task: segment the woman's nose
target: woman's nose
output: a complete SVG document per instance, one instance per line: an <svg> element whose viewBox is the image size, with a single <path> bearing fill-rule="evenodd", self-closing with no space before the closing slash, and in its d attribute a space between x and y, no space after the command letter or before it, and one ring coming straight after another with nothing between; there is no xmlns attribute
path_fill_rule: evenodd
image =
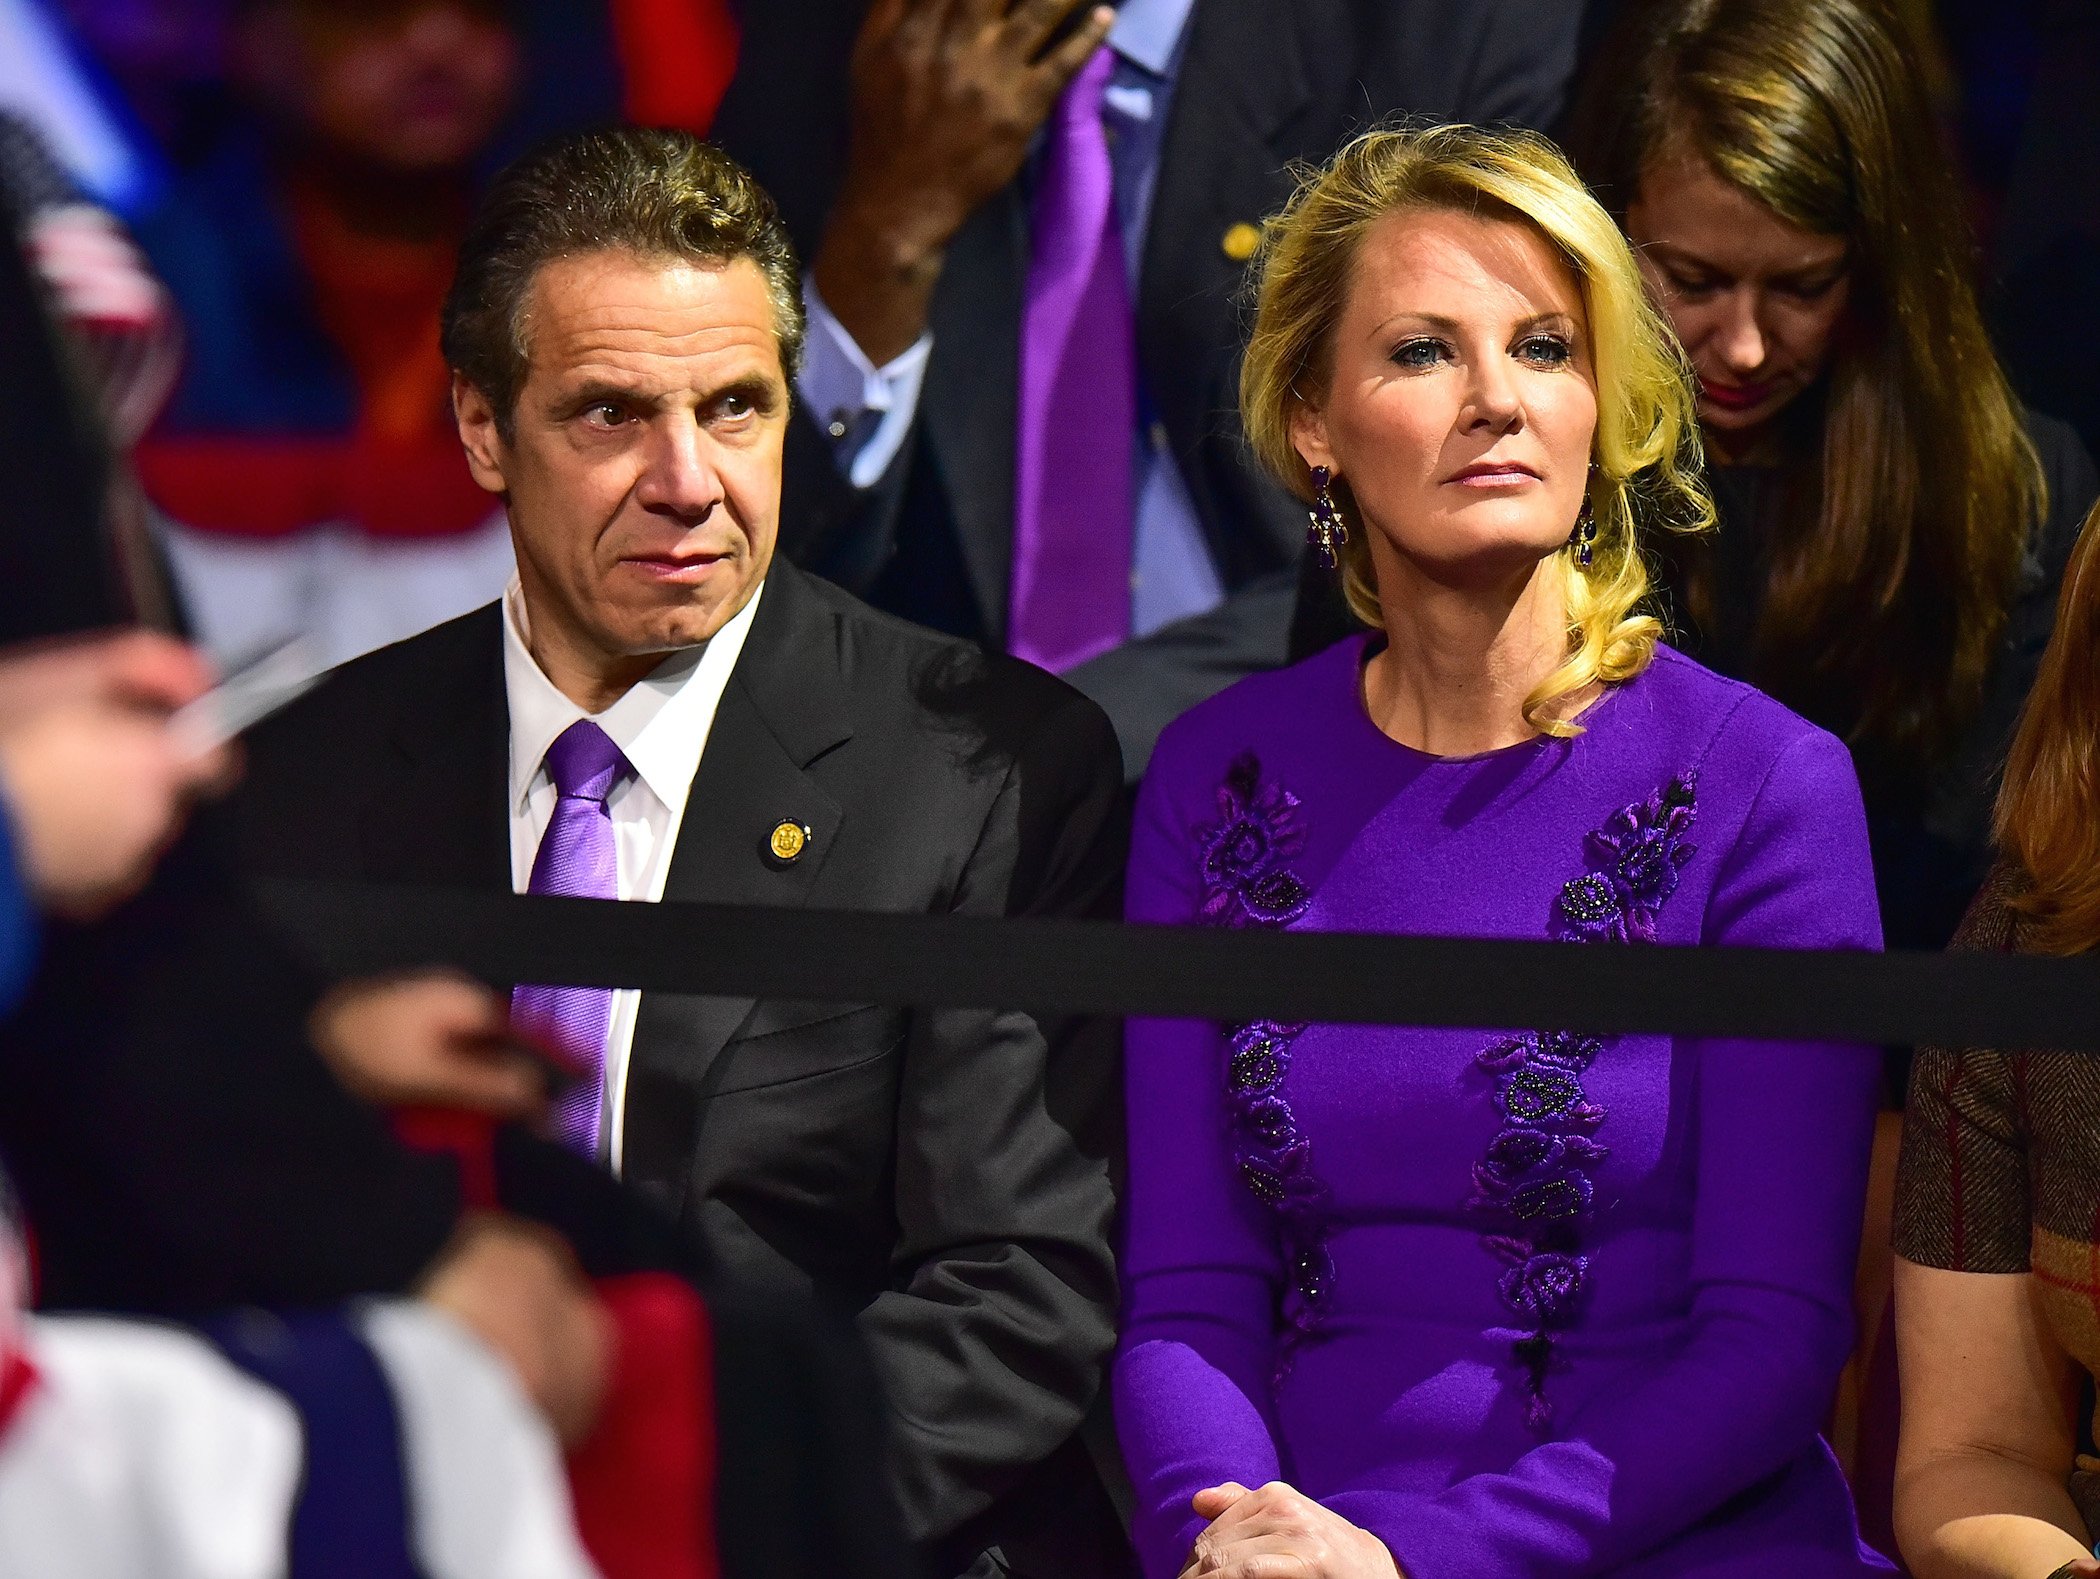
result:
<svg viewBox="0 0 2100 1579"><path fill-rule="evenodd" d="M1468 398L1467 416L1469 425L1485 425L1505 429L1521 424L1522 400L1505 357L1486 357L1475 363Z"/></svg>
<svg viewBox="0 0 2100 1579"><path fill-rule="evenodd" d="M1728 371L1741 375L1748 375L1762 368L1767 359L1769 350L1767 337L1760 323L1755 293L1746 288L1731 294L1722 324L1710 343L1714 352Z"/></svg>

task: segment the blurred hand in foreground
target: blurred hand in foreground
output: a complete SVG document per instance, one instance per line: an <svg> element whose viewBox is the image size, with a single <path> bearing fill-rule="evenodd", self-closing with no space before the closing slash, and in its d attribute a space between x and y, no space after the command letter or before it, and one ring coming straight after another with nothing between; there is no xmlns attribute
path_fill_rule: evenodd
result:
<svg viewBox="0 0 2100 1579"><path fill-rule="evenodd" d="M486 1214L465 1219L453 1243L419 1290L422 1298L464 1325L505 1361L563 1444L572 1446L590 1434L603 1404L614 1357L613 1326L581 1275L567 1247L549 1231L506 1215Z"/></svg>
<svg viewBox="0 0 2100 1579"><path fill-rule="evenodd" d="M463 1109L506 1121L537 1121L545 1116L549 1095L547 1070L525 1048L510 1027L502 997L480 984L453 972L430 972L371 978L347 983L328 994L314 1011L310 1030L315 1045L348 1090L377 1105Z"/></svg>
<svg viewBox="0 0 2100 1579"><path fill-rule="evenodd" d="M0 654L0 798L11 818L22 875L39 903L64 915L83 919L101 913L141 887L195 799L225 789L234 775L234 757L227 747L199 753L178 740L168 724L171 712L207 691L213 676L204 659L182 644L150 633L132 632Z"/></svg>

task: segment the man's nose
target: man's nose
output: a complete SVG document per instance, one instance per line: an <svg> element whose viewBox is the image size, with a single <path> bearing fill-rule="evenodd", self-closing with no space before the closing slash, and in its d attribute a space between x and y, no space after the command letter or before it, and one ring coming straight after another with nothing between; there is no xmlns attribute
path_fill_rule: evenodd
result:
<svg viewBox="0 0 2100 1579"><path fill-rule="evenodd" d="M636 489L637 502L654 511L677 516L687 525L699 524L723 501L724 493L721 474L714 461L708 441L694 422L688 418L663 422L652 431L645 467Z"/></svg>

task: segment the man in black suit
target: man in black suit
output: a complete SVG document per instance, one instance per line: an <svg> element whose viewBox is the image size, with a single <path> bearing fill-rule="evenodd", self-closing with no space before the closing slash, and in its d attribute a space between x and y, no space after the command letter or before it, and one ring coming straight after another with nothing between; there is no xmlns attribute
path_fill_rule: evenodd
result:
<svg viewBox="0 0 2100 1579"><path fill-rule="evenodd" d="M1093 703L1037 670L885 617L776 558L781 458L802 324L795 259L769 199L732 161L682 134L623 130L572 139L498 179L466 242L444 325L462 439L477 479L507 502L520 576L505 601L348 665L254 738L243 812L255 867L274 874L769 905L1041 915L1110 914L1118 901L1120 775L1112 730ZM1117 1573L1120 1533L1076 1431L1097 1394L1113 1330L1110 1158L1120 1140L1118 1039L1113 1025L991 1013L525 988L517 1008L594 1060L590 1099L565 1111L573 1136L672 1212L727 1287L809 1286L856 1312L893 1410L894 1480L907 1524L942 1573Z"/></svg>
<svg viewBox="0 0 2100 1579"><path fill-rule="evenodd" d="M1290 192L1292 161L1323 161L1353 133L1391 115L1550 126L1565 94L1585 5L1575 0L1131 0L1089 11L1077 0L806 0L744 7L741 66L711 133L773 192L811 264L803 410L789 442L784 552L884 607L999 649L1037 655L1107 707L1134 777L1166 721L1238 677L1281 663L1306 512L1253 465L1236 420L1242 290L1267 217ZM1134 326L1134 390L1104 376L1098 354L1069 386L1073 406L1042 409L1017 396L1032 356L1052 357L1029 327L1043 242L1074 243L1069 216L1049 224L1051 175L1074 131L1057 109L1083 88L1101 96L1092 156L1112 165L1124 311ZM1055 649L1021 628L1023 511L1054 512L1062 503L1084 513L1057 564L1114 559L1096 590L1113 603L1128 558L1128 606L1091 611L1095 640ZM1120 454L1051 470L1036 504L1017 438L1030 422L1065 431L1116 401L1131 473L1080 502ZM1080 71L1105 36L1105 84Z"/></svg>

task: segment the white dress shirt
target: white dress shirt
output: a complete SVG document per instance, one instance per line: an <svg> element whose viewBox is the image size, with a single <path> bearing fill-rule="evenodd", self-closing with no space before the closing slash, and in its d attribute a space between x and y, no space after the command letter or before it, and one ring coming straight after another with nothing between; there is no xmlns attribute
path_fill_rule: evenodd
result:
<svg viewBox="0 0 2100 1579"><path fill-rule="evenodd" d="M555 740L575 722L589 717L615 742L634 771L617 782L607 802L615 833L618 899L660 901L691 784L703 754L717 710L763 594L763 584L743 608L706 644L675 653L604 711L593 716L560 692L544 673L528 649L529 617L515 579L504 596L504 662L509 721L509 800L511 864L514 892L525 893L539 846L558 798L543 758ZM635 988L614 991L606 1051L601 1131L613 1171L621 1169L625 1082L640 995Z"/></svg>

